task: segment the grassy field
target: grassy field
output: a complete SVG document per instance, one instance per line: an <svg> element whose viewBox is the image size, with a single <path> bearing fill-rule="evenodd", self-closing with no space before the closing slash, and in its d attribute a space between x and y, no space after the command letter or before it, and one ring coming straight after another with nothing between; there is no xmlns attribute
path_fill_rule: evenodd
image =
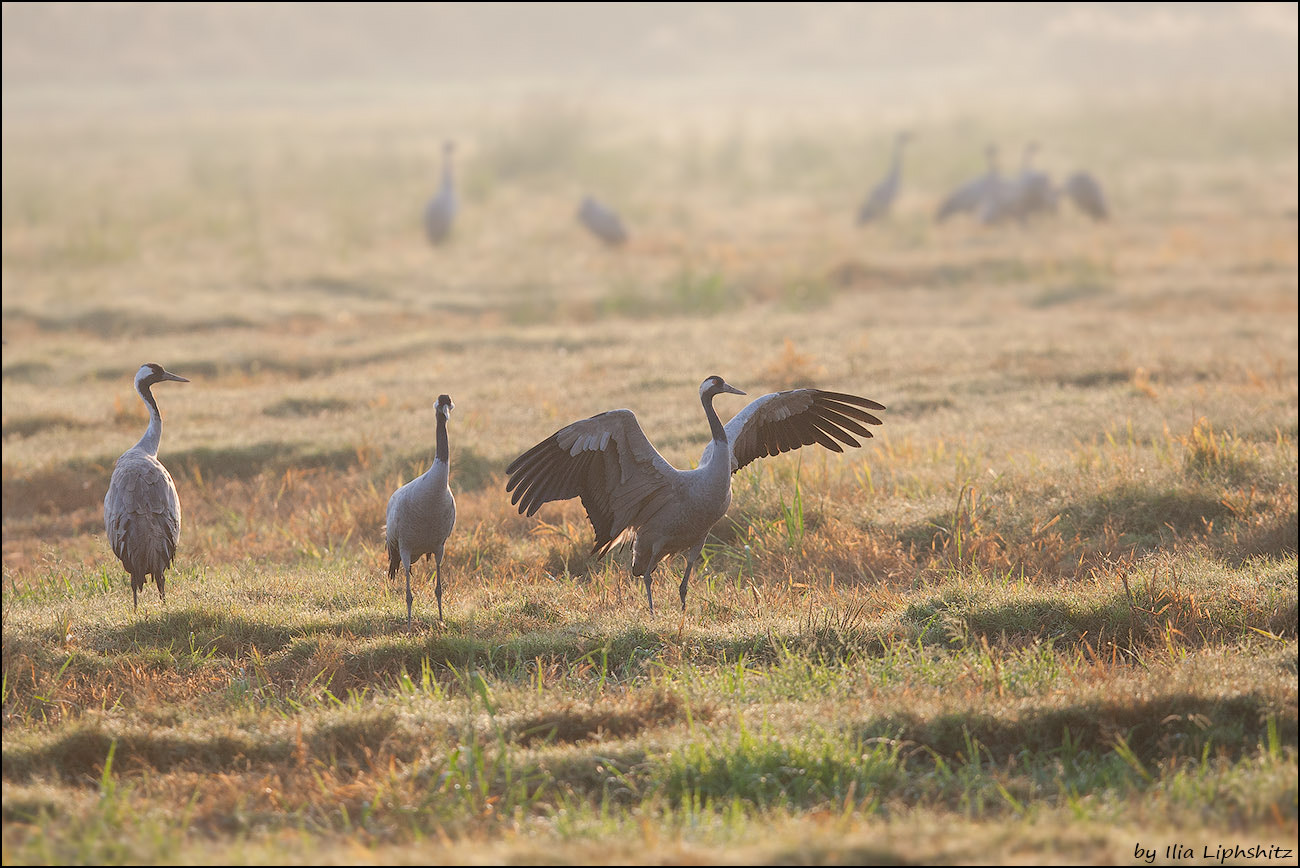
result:
<svg viewBox="0 0 1300 868"><path fill-rule="evenodd" d="M216 104L172 113L12 109L3 128L3 857L6 864L65 862L1122 862L1219 861L1220 846L1295 847L1297 835L1297 118L1294 97L1141 97L981 116L929 110L900 118L915 134L895 215L881 226L853 227L855 205L885 169L894 127L834 111L672 112L556 98L444 102L435 126L411 96L255 111ZM864 395L888 406L876 439L842 456L811 448L744 469L682 613L673 605L680 558L659 569L653 619L622 554L590 563L591 530L576 501L520 518L502 489L508 460L568 421L618 406L634 409L651 439L679 468L696 462L708 436L695 388L714 372L753 395L803 384ZM155 389L165 420L161 457L178 484L185 520L165 606L150 584L133 614L128 579L106 544L100 510L113 460L140 436L147 419L130 378L148 360L192 380ZM1032 136L1053 175L1088 167L1107 185L1116 219L1096 226L1073 211L1025 228L930 222L941 196L981 170L982 144L996 137L1010 157ZM405 629L404 588L386 578L382 527L387 496L432 460L435 397L450 393L452 485L460 509L444 569L446 624L437 623L427 566L416 570L415 629ZM418 224L448 131L458 135L463 211L450 245L428 248ZM587 189L621 208L634 236L624 251L600 249L572 217ZM724 421L747 399L718 398Z"/></svg>

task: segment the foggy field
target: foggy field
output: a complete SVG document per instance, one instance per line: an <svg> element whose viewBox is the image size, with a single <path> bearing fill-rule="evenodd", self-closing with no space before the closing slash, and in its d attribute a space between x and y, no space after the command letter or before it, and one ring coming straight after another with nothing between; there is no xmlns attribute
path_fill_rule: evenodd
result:
<svg viewBox="0 0 1300 868"><path fill-rule="evenodd" d="M1129 862L1143 846L1160 862L1215 862L1221 844L1292 848L1267 864L1297 864L1297 121L1294 7L1130 7L1125 22L1096 7L830 7L508 8L252 5L137 8L4 4L3 178L3 863L258 863ZM680 557L656 570L653 618L626 551L589 561L593 531L576 499L520 517L504 490L506 464L568 421L625 406L675 467L693 467L709 437L696 389L715 372L750 395L714 401L724 421L761 394L802 385L861 395L886 405L876 437L839 456L815 445L742 468L679 611ZM184 520L165 605L149 582L132 612L129 578L107 544L101 510L113 463L149 421L130 379L145 361L190 379L154 388L164 421L160 458L177 482ZM388 496L432 461L436 395L450 393L451 484L459 512L443 565L445 623L438 623L430 561L415 567L414 629L406 629L404 582L388 580L382 525ZM1072 207L1025 225L932 220L941 199L984 170L984 145L997 142L1008 175L1031 139L1053 179L1087 168L1106 186L1113 219L1097 224ZM448 244L428 245L419 216L438 185L443 140L454 139L460 212ZM904 128L912 134L892 215L865 227L852 221ZM615 205L631 231L624 248L606 249L574 219L585 192ZM1043 41L1017 68L1006 47L1031 34Z"/></svg>

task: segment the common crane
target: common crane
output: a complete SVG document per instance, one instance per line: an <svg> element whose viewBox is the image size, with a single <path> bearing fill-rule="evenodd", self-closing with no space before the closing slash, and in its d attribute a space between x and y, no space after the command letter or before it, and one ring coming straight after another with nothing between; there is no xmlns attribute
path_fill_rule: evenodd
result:
<svg viewBox="0 0 1300 868"><path fill-rule="evenodd" d="M440 244L448 237L458 210L458 200L454 185L452 160L455 147L453 141L445 141L443 147L443 170L440 188L425 210L424 222L427 238L433 244Z"/></svg>
<svg viewBox="0 0 1300 868"><path fill-rule="evenodd" d="M684 612L688 580L699 559L709 530L726 512L731 501L731 475L756 459L816 443L840 453L843 445L860 446L854 435L873 437L866 425L882 424L869 410L884 410L883 405L858 396L807 388L770 393L751 402L724 426L712 406L717 394L746 395L714 374L703 381L698 392L712 435L695 470L681 471L669 464L649 442L631 410L612 410L569 424L520 455L507 468L507 489L521 514L533 515L545 502L580 497L596 536L592 554L601 557L622 541L633 542L633 573L643 579L652 616L651 575L660 561L674 553L686 553L686 567L678 590Z"/></svg>
<svg viewBox="0 0 1300 868"><path fill-rule="evenodd" d="M618 214L609 207L587 194L582 200L577 215L581 223L595 236L610 246L619 246L627 241L628 234Z"/></svg>
<svg viewBox="0 0 1300 868"><path fill-rule="evenodd" d="M174 557L180 534L181 512L177 490L169 473L157 456L161 438L161 415L151 391L152 385L165 381L190 382L186 378L170 373L156 363L146 363L139 368L134 379L135 389L148 408L150 421L142 438L116 460L104 502L104 518L107 535L113 551L131 576L133 595L133 610L138 610L138 594L145 584L146 576L153 577L161 598L165 603L165 573Z"/></svg>
<svg viewBox="0 0 1300 868"><path fill-rule="evenodd" d="M1056 197L1048 174L1033 167L1033 160L1039 149L1038 143L1031 141L1025 146L1020 173L1012 180L996 185L995 194L986 196L979 215L982 222L992 224L1012 218L1023 224L1030 218L1042 212L1054 212L1056 208Z"/></svg>
<svg viewBox="0 0 1300 868"><path fill-rule="evenodd" d="M899 191L901 180L901 165L903 149L910 140L910 132L902 131L896 136L891 167L887 174L870 193L860 208L856 219L857 225L864 225L888 214Z"/></svg>
<svg viewBox="0 0 1300 868"><path fill-rule="evenodd" d="M996 145L990 144L984 149L989 170L984 174L963 184L951 193L941 204L935 216L936 222L942 222L954 214L963 213L971 213L978 216L983 205L991 197L995 195L1003 182L998 165L998 149Z"/></svg>
<svg viewBox="0 0 1300 868"><path fill-rule="evenodd" d="M436 448L434 461L425 473L402 486L391 496L387 504L385 533L389 562L388 576L391 582L399 567L405 569L408 628L411 623L413 596L411 588L411 565L422 556L433 555L436 575L435 593L438 603L439 621L443 620L441 569L445 543L454 526L456 515L455 501L449 487L449 446L446 421L454 406L448 394L440 394L436 402Z"/></svg>

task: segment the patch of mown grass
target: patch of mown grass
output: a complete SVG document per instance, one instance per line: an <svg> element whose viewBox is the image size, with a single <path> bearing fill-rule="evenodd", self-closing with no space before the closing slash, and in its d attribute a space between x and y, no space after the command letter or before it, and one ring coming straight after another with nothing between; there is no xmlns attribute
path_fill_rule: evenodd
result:
<svg viewBox="0 0 1300 868"><path fill-rule="evenodd" d="M906 773L899 743L890 737L850 743L839 737L813 734L792 739L774 737L773 733L753 732L743 726L734 738L692 741L659 760L649 774L655 779L653 786L669 804L698 809L741 802L763 809L844 803L858 792L867 798L868 794L886 792L897 787Z"/></svg>
<svg viewBox="0 0 1300 868"><path fill-rule="evenodd" d="M3 439L28 437L62 429L67 430L75 430L92 427L91 423L61 414L41 414L37 415L6 419L3 424Z"/></svg>
<svg viewBox="0 0 1300 868"><path fill-rule="evenodd" d="M135 338L251 327L252 323L242 317L234 315L210 315L201 319L183 320L172 317L130 309L99 307L60 315L45 315L26 312L5 312L4 319L22 323L29 323L46 332L56 333L72 331L81 332L97 338L110 339Z"/></svg>
<svg viewBox="0 0 1300 868"><path fill-rule="evenodd" d="M706 724L712 715L707 707L689 709L678 693L656 690L647 694L635 693L620 701L569 703L558 708L549 708L523 715L510 723L506 730L510 739L525 746L535 742L567 744L594 739L626 739L647 730L688 719Z"/></svg>
<svg viewBox="0 0 1300 868"><path fill-rule="evenodd" d="M104 493L107 489L116 456L99 459L75 458L50 468L22 475L12 472L6 465L3 483L3 510L6 520L28 518L35 515L53 513L74 513L80 510L102 508Z"/></svg>
<svg viewBox="0 0 1300 868"><path fill-rule="evenodd" d="M286 398L268 406L263 409L263 414L274 417L294 417L315 416L327 413L344 411L349 409L353 406L353 402L339 398L329 397L321 398Z"/></svg>
<svg viewBox="0 0 1300 868"><path fill-rule="evenodd" d="M29 383L40 382L48 377L54 370L53 366L47 362L35 361L26 361L3 365L2 377L6 380L12 380L16 382ZM6 312L5 317L9 316Z"/></svg>
<svg viewBox="0 0 1300 868"><path fill-rule="evenodd" d="M691 315L698 316L713 316L739 303L743 294L741 288L721 270L699 271L690 267L684 267L672 275L657 291L638 284L626 283L616 284L613 292L605 297L601 305L604 314L640 318Z"/></svg>

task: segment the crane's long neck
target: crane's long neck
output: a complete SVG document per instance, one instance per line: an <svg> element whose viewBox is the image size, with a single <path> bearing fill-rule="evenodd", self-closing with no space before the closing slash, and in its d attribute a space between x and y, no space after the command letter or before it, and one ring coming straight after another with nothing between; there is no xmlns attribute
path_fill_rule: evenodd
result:
<svg viewBox="0 0 1300 868"><path fill-rule="evenodd" d="M716 393L707 392L700 397L710 426L713 441L719 442L725 446L727 442L727 437L725 429L713 407L712 403Z"/></svg>
<svg viewBox="0 0 1300 868"><path fill-rule="evenodd" d="M901 164L904 145L904 141L898 140L895 146L891 168L891 175L897 176L901 171Z"/></svg>
<svg viewBox="0 0 1300 868"><path fill-rule="evenodd" d="M161 438L161 415L148 383L137 383L137 391L149 409L150 421L145 433L136 445L135 449L140 449L151 455L157 456Z"/></svg>
<svg viewBox="0 0 1300 868"><path fill-rule="evenodd" d="M440 412L437 414L436 431L436 442L435 463L440 462L445 466L449 466L449 442L447 430L447 417Z"/></svg>
<svg viewBox="0 0 1300 868"><path fill-rule="evenodd" d="M450 191L453 186L453 167L451 154L447 153L444 158L441 181L441 189L445 191Z"/></svg>

